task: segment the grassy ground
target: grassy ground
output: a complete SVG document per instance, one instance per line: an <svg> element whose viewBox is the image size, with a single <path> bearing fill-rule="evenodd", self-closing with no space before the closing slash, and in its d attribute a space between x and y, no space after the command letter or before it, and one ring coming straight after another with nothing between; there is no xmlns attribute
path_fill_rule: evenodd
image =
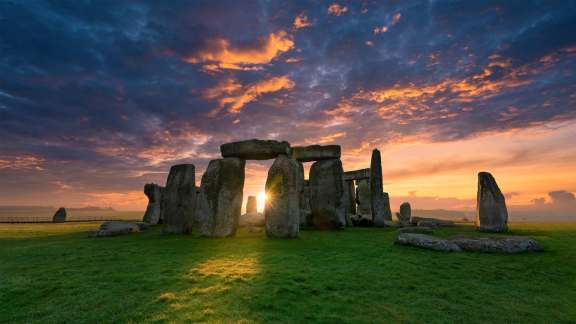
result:
<svg viewBox="0 0 576 324"><path fill-rule="evenodd" d="M513 233L531 236L544 244L545 252L510 256L474 253L444 253L393 245L394 230L356 228L338 232L303 231L298 240L267 240L263 234L243 231L233 239L206 239L195 236L178 236L162 235L158 228L128 236L108 238L88 238L85 231L97 227L98 223L76 223L72 224L0 224L0 322L87 322L166 322L170 321L243 322L498 322L576 322L576 225L512 225ZM475 234L469 225L438 231L441 236L463 233Z"/></svg>

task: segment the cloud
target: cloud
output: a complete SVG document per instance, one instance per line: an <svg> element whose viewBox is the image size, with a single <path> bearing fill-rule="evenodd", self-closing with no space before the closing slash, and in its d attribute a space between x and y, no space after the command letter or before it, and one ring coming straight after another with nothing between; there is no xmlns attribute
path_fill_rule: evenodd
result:
<svg viewBox="0 0 576 324"><path fill-rule="evenodd" d="M375 27L373 30L373 33L376 34L384 33L388 32L390 28L394 26L399 22L401 17L401 13L395 13L389 23L379 27Z"/></svg>
<svg viewBox="0 0 576 324"><path fill-rule="evenodd" d="M255 45L244 47L234 47L229 40L220 38L209 40L207 47L185 58L185 61L192 64L204 64L204 68L211 71L224 69L243 70L252 70L261 68L262 65L267 64L283 53L291 50L294 46L294 42L291 36L285 31L279 31L275 33L270 33L267 37L260 39Z"/></svg>
<svg viewBox="0 0 576 324"><path fill-rule="evenodd" d="M278 76L262 80L243 86L236 79L226 79L221 82L215 87L206 90L204 94L207 99L218 100L219 106L210 112L213 117L223 109L226 108L229 113L239 113L245 105L257 99L264 94L278 92L284 90L290 90L295 87L295 83L287 76Z"/></svg>
<svg viewBox="0 0 576 324"><path fill-rule="evenodd" d="M556 204L559 205L576 203L576 198L574 194L570 192L563 190L559 190L561 191L553 191L548 193L549 196L551 200L552 204Z"/></svg>
<svg viewBox="0 0 576 324"><path fill-rule="evenodd" d="M349 11L347 6L341 6L341 5L337 3L332 3L328 8L328 13L335 16L339 16Z"/></svg>
<svg viewBox="0 0 576 324"><path fill-rule="evenodd" d="M303 13L301 13L301 14L295 17L293 24L294 29L299 29L311 26L312 24L309 20L309 18Z"/></svg>

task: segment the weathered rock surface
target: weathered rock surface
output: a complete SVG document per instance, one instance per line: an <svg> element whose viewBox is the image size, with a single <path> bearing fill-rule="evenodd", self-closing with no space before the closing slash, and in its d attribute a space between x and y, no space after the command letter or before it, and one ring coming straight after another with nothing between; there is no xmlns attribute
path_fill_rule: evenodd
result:
<svg viewBox="0 0 576 324"><path fill-rule="evenodd" d="M386 206L385 196L383 190L381 158L380 151L376 149L373 149L370 168L370 179L371 207L372 218L376 227L381 227L385 226L385 220L392 221L391 212Z"/></svg>
<svg viewBox="0 0 576 324"><path fill-rule="evenodd" d="M347 209L348 215L355 215L357 211L356 210L356 188L354 183L355 182L351 180L349 181L345 181L345 192L347 200Z"/></svg>
<svg viewBox="0 0 576 324"><path fill-rule="evenodd" d="M505 202L505 198L498 186L493 176L487 172L479 172L478 177L477 206L477 212L475 224L480 231L489 232L506 232L508 229L507 224L508 218L508 214Z"/></svg>
<svg viewBox="0 0 576 324"><path fill-rule="evenodd" d="M311 166L310 173L310 202L314 226L319 229L340 229L345 227L346 223L346 213L344 199L343 171L341 161L338 159L318 161Z"/></svg>
<svg viewBox="0 0 576 324"><path fill-rule="evenodd" d="M372 216L370 202L370 185L368 179L361 179L357 181L356 196L357 209L356 213L364 218L372 220Z"/></svg>
<svg viewBox="0 0 576 324"><path fill-rule="evenodd" d="M341 156L341 147L338 145L310 145L312 146L298 147L292 147L291 150L293 158L301 162L307 162L323 160L332 159L339 159Z"/></svg>
<svg viewBox="0 0 576 324"><path fill-rule="evenodd" d="M455 225L453 221L433 218L421 217L416 216L412 216L410 220L411 224L421 226L435 227L444 226L453 226Z"/></svg>
<svg viewBox="0 0 576 324"><path fill-rule="evenodd" d="M187 234L191 232L194 223L196 202L195 175L195 167L191 164L176 165L171 167L162 199L161 216L163 223L163 231L166 233Z"/></svg>
<svg viewBox="0 0 576 324"><path fill-rule="evenodd" d="M265 221L264 214L259 212L250 212L252 213L247 213L240 216L239 222L239 226L242 227L247 227L254 226L258 227L261 226L265 226Z"/></svg>
<svg viewBox="0 0 576 324"><path fill-rule="evenodd" d="M273 238L294 238L298 237L300 220L300 204L299 200L301 183L300 180L300 167L297 161L285 155L279 155L269 170L266 183L266 190L267 198L264 212L266 225L266 232L268 237Z"/></svg>
<svg viewBox="0 0 576 324"><path fill-rule="evenodd" d="M431 234L433 233L433 229L430 227L416 227L410 226L412 227L402 227L398 229L397 230L398 233L410 233L427 234Z"/></svg>
<svg viewBox="0 0 576 324"><path fill-rule="evenodd" d="M163 187L153 183L149 183L144 186L144 193L148 199L148 204L143 218L143 222L154 225L160 223L162 197Z"/></svg>
<svg viewBox="0 0 576 324"><path fill-rule="evenodd" d="M349 171L344 172L343 178L347 181L354 180L369 179L370 177L370 168L366 168L364 169Z"/></svg>
<svg viewBox="0 0 576 324"><path fill-rule="evenodd" d="M226 237L233 236L236 232L238 225L241 212L245 174L245 161L238 158L224 158L210 161L201 181L199 202L198 209L198 219L200 226L200 232L202 236L213 237Z"/></svg>
<svg viewBox="0 0 576 324"><path fill-rule="evenodd" d="M223 157L235 157L247 160L263 160L276 158L280 154L288 155L290 152L290 143L283 141L250 139L252 140L249 140L227 143L220 146L221 153Z"/></svg>
<svg viewBox="0 0 576 324"><path fill-rule="evenodd" d="M398 221L400 224L405 225L409 224L411 219L411 205L407 202L405 202L400 205L400 209L398 215L397 213Z"/></svg>
<svg viewBox="0 0 576 324"><path fill-rule="evenodd" d="M352 214L351 219L353 226L358 227L371 227L373 226L373 222L371 218L368 218L364 216L360 215L353 215Z"/></svg>
<svg viewBox="0 0 576 324"><path fill-rule="evenodd" d="M53 216L52 221L54 223L61 223L66 222L67 216L67 212L65 208L64 207L60 207Z"/></svg>
<svg viewBox="0 0 576 324"><path fill-rule="evenodd" d="M128 234L134 232L140 232L140 227L136 224L127 222L119 221L107 221L102 223L98 230L91 233L90 236L97 237L101 237L114 236Z"/></svg>
<svg viewBox="0 0 576 324"><path fill-rule="evenodd" d="M310 190L309 181L305 179L303 188L300 194L300 227L308 227L313 226L311 209L310 204Z"/></svg>
<svg viewBox="0 0 576 324"><path fill-rule="evenodd" d="M257 212L257 200L256 196L249 196L247 200L246 211L246 213L253 213Z"/></svg>
<svg viewBox="0 0 576 324"><path fill-rule="evenodd" d="M460 237L451 239L452 242L459 246L462 250L469 251L489 252L496 253L505 253L510 254L526 252L542 251L541 245L535 240L525 237Z"/></svg>
<svg viewBox="0 0 576 324"><path fill-rule="evenodd" d="M451 252L461 251L460 247L451 241L424 234L408 233L402 233L397 236L395 243L397 244L414 246L422 248L434 250L438 251Z"/></svg>

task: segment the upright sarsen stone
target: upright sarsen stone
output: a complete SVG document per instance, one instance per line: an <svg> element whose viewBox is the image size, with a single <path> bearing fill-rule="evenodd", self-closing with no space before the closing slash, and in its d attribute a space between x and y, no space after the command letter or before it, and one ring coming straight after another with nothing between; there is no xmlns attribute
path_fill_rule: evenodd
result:
<svg viewBox="0 0 576 324"><path fill-rule="evenodd" d="M249 196L247 200L246 211L247 214L254 213L258 212L257 211L257 197L255 196Z"/></svg>
<svg viewBox="0 0 576 324"><path fill-rule="evenodd" d="M344 188L342 162L338 159L316 161L311 167L310 172L310 202L313 222L315 227L321 229L339 229L345 227L346 223L346 213L344 199Z"/></svg>
<svg viewBox="0 0 576 324"><path fill-rule="evenodd" d="M382 171L380 150L374 149L372 153L371 161L370 174L371 209L374 225L374 226L379 227L385 226L385 221L391 221L391 211L389 216L387 213L383 190Z"/></svg>
<svg viewBox="0 0 576 324"><path fill-rule="evenodd" d="M347 208L348 206L347 212L351 215L355 215L356 213L356 187L353 180L346 181L345 179L345 186L346 194L348 199Z"/></svg>
<svg viewBox="0 0 576 324"><path fill-rule="evenodd" d="M53 216L52 222L55 223L61 223L66 222L67 216L67 212L65 208L64 207L60 207Z"/></svg>
<svg viewBox="0 0 576 324"><path fill-rule="evenodd" d="M195 168L193 164L173 165L170 170L163 196L161 211L161 217L163 221L163 232L168 233L187 234L191 232L195 215L196 198L195 179Z"/></svg>
<svg viewBox="0 0 576 324"><path fill-rule="evenodd" d="M301 183L300 180L300 167L297 161L284 155L279 155L269 170L266 182L266 193L267 197L264 211L267 236L271 238L297 238L299 233L300 213L300 206L299 199Z"/></svg>
<svg viewBox="0 0 576 324"><path fill-rule="evenodd" d="M360 215L364 218L372 220L371 205L371 201L370 186L369 179L362 179L358 180L357 179L356 198L357 206L357 210L356 215Z"/></svg>
<svg viewBox="0 0 576 324"><path fill-rule="evenodd" d="M403 225L408 225L410 224L411 216L411 207L410 203L406 202L405 202L400 205L400 207L398 215L398 222Z"/></svg>
<svg viewBox="0 0 576 324"><path fill-rule="evenodd" d="M487 172L479 172L478 177L477 206L477 213L475 222L476 226L480 231L493 232L505 232L508 230L507 226L508 214L505 202L505 198L498 186L493 176Z"/></svg>
<svg viewBox="0 0 576 324"><path fill-rule="evenodd" d="M144 186L144 193L148 199L148 203L145 214L143 218L143 222L154 225L158 224L160 221L161 212L162 194L164 188L158 185L153 183L149 183Z"/></svg>
<svg viewBox="0 0 576 324"><path fill-rule="evenodd" d="M200 224L200 231L201 235L209 237L226 237L233 236L236 232L238 225L241 212L245 174L245 161L238 158L224 158L224 159L211 160L201 180L200 192L198 202L198 220Z"/></svg>

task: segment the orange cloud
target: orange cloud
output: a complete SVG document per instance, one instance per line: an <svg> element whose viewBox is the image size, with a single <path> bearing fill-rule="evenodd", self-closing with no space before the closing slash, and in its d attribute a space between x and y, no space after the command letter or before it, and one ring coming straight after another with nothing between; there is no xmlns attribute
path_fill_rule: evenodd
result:
<svg viewBox="0 0 576 324"><path fill-rule="evenodd" d="M334 3L328 7L328 13L332 15L339 16L347 12L348 11L348 7L339 5L340 4Z"/></svg>
<svg viewBox="0 0 576 324"><path fill-rule="evenodd" d="M231 44L229 40L220 38L209 41L207 48L199 51L193 55L185 58L185 61L192 64L203 64L204 69L211 71L218 71L224 69L249 70L261 69L261 65L269 63L278 56L294 47L294 42L291 36L284 31L269 34L267 37L259 40L256 46L245 48L236 48Z"/></svg>
<svg viewBox="0 0 576 324"><path fill-rule="evenodd" d="M44 159L30 155L24 155L20 156L5 157L2 159L0 159L0 169L26 170L30 170L31 169L40 171L44 170L43 166L44 162Z"/></svg>
<svg viewBox="0 0 576 324"><path fill-rule="evenodd" d="M392 18L391 22L389 24L379 27L375 27L373 30L374 34L384 33L388 32L390 28L394 26L399 22L401 17L401 13L396 13Z"/></svg>
<svg viewBox="0 0 576 324"><path fill-rule="evenodd" d="M246 104L255 100L263 94L277 92L283 90L292 90L296 84L286 76L279 76L263 80L244 86L240 85L236 79L227 79L222 81L214 88L209 89L204 92L204 96L209 99L217 99L220 105L210 113L211 117L217 115L222 109L227 108L228 113L238 113Z"/></svg>
<svg viewBox="0 0 576 324"><path fill-rule="evenodd" d="M336 133L324 136L317 139L309 139L305 140L306 143L311 144L325 144L334 142L335 140L344 136L348 133L345 132L340 132Z"/></svg>
<svg viewBox="0 0 576 324"><path fill-rule="evenodd" d="M299 29L311 26L312 25L307 16L303 13L295 17L293 24L294 29Z"/></svg>

